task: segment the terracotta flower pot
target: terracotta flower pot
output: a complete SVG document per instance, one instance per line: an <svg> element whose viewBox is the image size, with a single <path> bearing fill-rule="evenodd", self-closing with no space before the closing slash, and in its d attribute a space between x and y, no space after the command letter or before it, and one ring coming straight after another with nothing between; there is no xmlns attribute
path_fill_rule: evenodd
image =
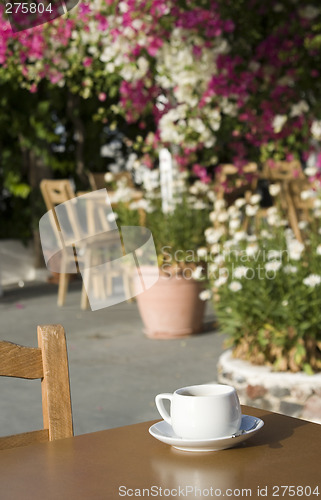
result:
<svg viewBox="0 0 321 500"><path fill-rule="evenodd" d="M202 284L192 279L187 279L182 276L174 276L170 277L160 276L157 282L149 289L136 297L140 313L145 327L144 332L148 337L159 339L182 338L187 337L202 330L205 302L199 299L199 295L203 288Z"/></svg>

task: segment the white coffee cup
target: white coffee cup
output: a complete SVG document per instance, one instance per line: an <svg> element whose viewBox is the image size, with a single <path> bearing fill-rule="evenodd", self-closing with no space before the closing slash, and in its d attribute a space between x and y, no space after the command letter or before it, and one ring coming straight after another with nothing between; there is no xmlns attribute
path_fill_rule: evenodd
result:
<svg viewBox="0 0 321 500"><path fill-rule="evenodd" d="M157 395L155 399L156 405L159 412L163 419L171 425L176 435L186 439L212 439L230 436L239 430L242 416L241 409L237 393L234 387L221 384L208 384L185 387L178 389L173 393L165 393ZM170 400L171 406L169 415L163 404L164 399Z"/></svg>

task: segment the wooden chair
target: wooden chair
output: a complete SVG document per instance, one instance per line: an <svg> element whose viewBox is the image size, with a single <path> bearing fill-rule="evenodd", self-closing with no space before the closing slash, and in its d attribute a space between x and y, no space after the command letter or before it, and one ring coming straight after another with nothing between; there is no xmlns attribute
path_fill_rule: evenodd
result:
<svg viewBox="0 0 321 500"><path fill-rule="evenodd" d="M214 190L216 193L218 199L225 199L229 205L233 203L239 197L243 196L247 199L256 191L258 179L257 167L256 163L251 162L242 168L243 180L237 167L232 164L227 164L221 165L220 169L215 179ZM230 184L230 191L226 191L226 184Z"/></svg>
<svg viewBox="0 0 321 500"><path fill-rule="evenodd" d="M84 257L77 256L77 264L83 263L85 267L81 298L81 309L85 310L88 306L88 297L86 291L92 282L94 294L97 298L104 299L112 293L112 279L118 276L122 276L127 297L131 296L130 295L129 277L121 270L112 272L111 266L108 262L107 267L109 271L107 276L103 276L100 272L96 272L96 268L101 262L102 249L106 246L106 242L113 243L111 242L119 243L118 235L111 232L109 236L106 236L110 228L105 215L105 209L103 204L96 207L92 200L88 200L86 209L87 227L90 235L97 235L91 242L87 240L82 233L81 225L76 213L69 204L67 210L68 219L72 232L73 237L80 242L84 240L84 247L86 250ZM55 212L55 207L60 204L70 200L76 197L69 180L53 180L43 179L40 184L40 188L48 211L52 211L54 218L54 225L53 229L57 237L60 230L59 222ZM67 254L67 252L62 252L62 257L60 267L59 284L57 306L64 306L69 280L69 275L67 271L70 258L75 259L75 257ZM100 199L105 204L105 195Z"/></svg>
<svg viewBox="0 0 321 500"><path fill-rule="evenodd" d="M0 340L0 376L28 379L41 379L43 422L43 429L4 437L0 437L0 450L10 448L27 445L38 442L52 441L73 436L73 427L67 352L64 328L60 325L43 325L37 327L38 341L38 348L26 347Z"/></svg>
<svg viewBox="0 0 321 500"><path fill-rule="evenodd" d="M55 211L55 207L60 204L69 201L76 196L69 180L55 180L43 179L40 184L40 188L47 210L52 212L54 221L53 230L55 233L58 240L59 240L59 232L61 230L57 216ZM57 303L59 307L64 305L69 282L69 275L66 270L67 270L69 258L67 253L63 252L60 267L58 294ZM81 239L80 226L73 211L70 211L68 214L74 235L77 239ZM83 286L83 296L86 292Z"/></svg>
<svg viewBox="0 0 321 500"><path fill-rule="evenodd" d="M297 159L292 161L280 161L271 163L267 161L263 166L263 170L261 174L261 178L266 179L274 183L279 183L281 188L279 196L280 205L283 211L287 214L287 218L297 240L303 242L302 234L299 227L300 211L307 217L308 217L309 202L305 202L301 199L300 194L302 190L307 188L307 180L303 172L300 162Z"/></svg>

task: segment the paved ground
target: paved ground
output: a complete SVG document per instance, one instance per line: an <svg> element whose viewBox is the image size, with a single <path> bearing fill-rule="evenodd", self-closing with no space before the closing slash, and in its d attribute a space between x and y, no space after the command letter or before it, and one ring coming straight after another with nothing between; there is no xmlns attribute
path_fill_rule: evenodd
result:
<svg viewBox="0 0 321 500"><path fill-rule="evenodd" d="M217 377L216 367L218 358L223 349L224 337L213 330L213 314L210 307L206 315L206 332L183 340L149 340L142 332L142 323L135 303L125 303L95 312L80 310L80 282L73 282L67 297L66 305L62 308L56 306L57 286L47 284L35 284L16 289L6 290L4 296L0 298L0 338L35 347L37 343L36 328L38 324L60 323L65 327L68 347L71 389L75 434L79 434L158 418L158 413L154 404L155 394L162 392L170 392L181 386L215 381ZM35 429L42 427L40 382L0 378L0 436Z"/></svg>

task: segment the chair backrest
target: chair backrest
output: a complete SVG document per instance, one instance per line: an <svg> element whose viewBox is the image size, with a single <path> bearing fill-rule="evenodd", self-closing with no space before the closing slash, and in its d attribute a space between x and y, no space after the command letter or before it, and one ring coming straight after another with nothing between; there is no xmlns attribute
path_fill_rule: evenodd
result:
<svg viewBox="0 0 321 500"><path fill-rule="evenodd" d="M216 193L217 199L225 199L229 203L233 203L237 197L248 195L246 193L252 194L256 190L258 178L257 163L252 162L242 167L242 174L240 175L238 168L232 164L223 164L217 172L214 186L214 190Z"/></svg>
<svg viewBox="0 0 321 500"><path fill-rule="evenodd" d="M97 190L101 189L106 188L108 183L106 183L105 177L106 173L96 173L88 172L88 177L90 185L92 190ZM113 174L114 178L115 181L124 180L126 180L127 186L133 188L134 186L132 176L130 172L121 172Z"/></svg>
<svg viewBox="0 0 321 500"><path fill-rule="evenodd" d="M53 228L55 232L61 230L60 225L55 210L54 210L56 206L71 200L76 197L76 195L69 180L67 179L59 180L43 179L40 184L40 189L46 205L47 210L52 212L53 217L56 227ZM82 236L81 225L78 219L77 213L72 204L67 204L66 209L66 213L67 215L66 220L70 226L73 235L75 239L80 240Z"/></svg>
<svg viewBox="0 0 321 500"><path fill-rule="evenodd" d="M264 164L263 168L262 177L268 179L272 181L290 181L294 179L306 179L300 163L297 159L292 161L281 161L273 162L272 164L268 161Z"/></svg>
<svg viewBox="0 0 321 500"><path fill-rule="evenodd" d="M37 328L38 340L38 348L27 347L4 341L0 341L0 376L13 377L27 379L41 379L43 419L44 429L4 437L0 437L0 450L3 449L27 445L31 443L49 441L73 436L73 428L67 352L64 328L60 325L42 325Z"/></svg>

